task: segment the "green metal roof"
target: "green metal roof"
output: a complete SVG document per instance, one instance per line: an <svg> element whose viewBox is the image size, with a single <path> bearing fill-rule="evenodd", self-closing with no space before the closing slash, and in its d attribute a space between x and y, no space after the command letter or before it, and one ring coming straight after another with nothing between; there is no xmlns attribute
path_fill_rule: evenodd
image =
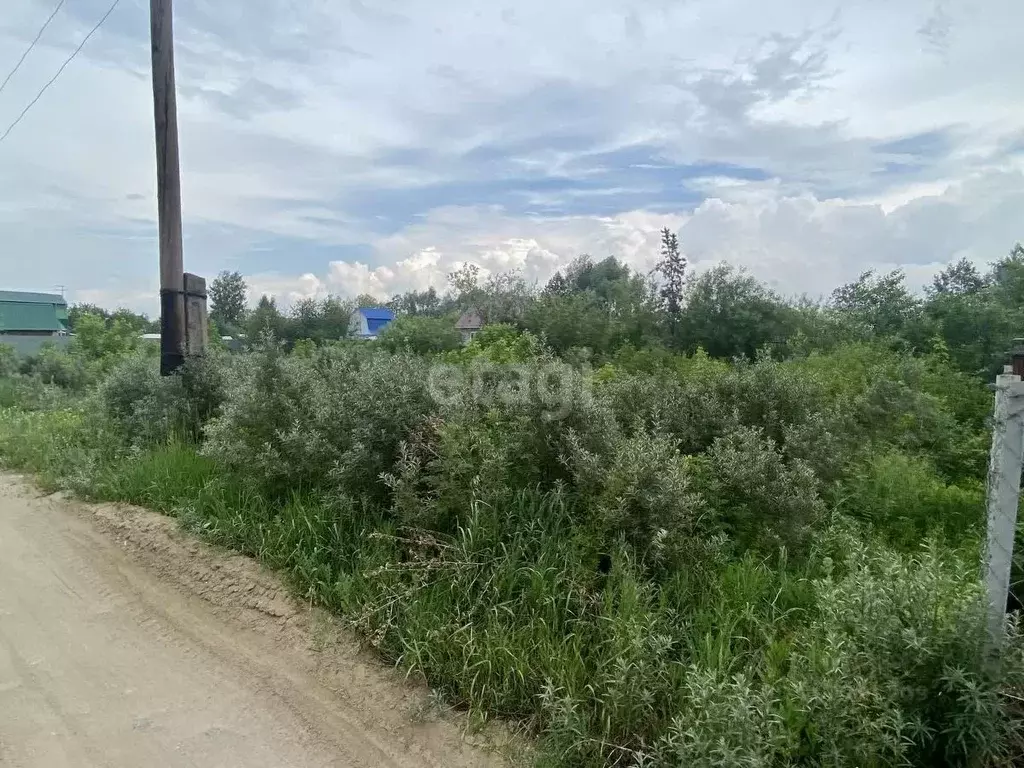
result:
<svg viewBox="0 0 1024 768"><path fill-rule="evenodd" d="M0 302L8 302L31 303L58 305L66 305L65 299L59 294L52 294L31 292L9 291L0 290Z"/></svg>
<svg viewBox="0 0 1024 768"><path fill-rule="evenodd" d="M54 294L28 293L5 291L0 291L0 333L24 331L49 331L53 332L65 330L68 316L66 303L60 295Z"/></svg>

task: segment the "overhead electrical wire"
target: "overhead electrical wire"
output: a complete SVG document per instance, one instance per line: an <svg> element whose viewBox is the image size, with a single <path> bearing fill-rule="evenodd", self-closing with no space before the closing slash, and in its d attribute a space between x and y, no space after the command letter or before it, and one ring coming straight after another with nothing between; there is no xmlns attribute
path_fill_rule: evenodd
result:
<svg viewBox="0 0 1024 768"><path fill-rule="evenodd" d="M38 42L49 25L63 6L66 0L59 0L58 4L44 23L35 37L13 68L8 74L0 86L0 94L4 89L14 75L19 69L29 54Z"/></svg>
<svg viewBox="0 0 1024 768"><path fill-rule="evenodd" d="M121 0L115 0L106 12L82 40L78 46L63 63L54 75L40 90L32 101L25 107L17 118L8 127L0 137L0 142L4 141L14 128L18 125L28 112L39 100L46 91L59 77L65 69L78 54L89 40L113 12Z"/></svg>

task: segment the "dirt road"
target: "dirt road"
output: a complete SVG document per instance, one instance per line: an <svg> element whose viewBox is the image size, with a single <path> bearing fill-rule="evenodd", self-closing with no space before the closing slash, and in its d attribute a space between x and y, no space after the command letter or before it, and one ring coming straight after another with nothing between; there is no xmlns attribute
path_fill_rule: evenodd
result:
<svg viewBox="0 0 1024 768"><path fill-rule="evenodd" d="M335 623L289 598L276 579L245 558L214 550L179 532L170 520L148 512L112 506L84 505L41 495L16 477L0 474L0 766L51 768L97 766L246 766L343 766L350 767L498 766L498 758L465 742L454 723L434 717L422 692L363 654Z"/></svg>

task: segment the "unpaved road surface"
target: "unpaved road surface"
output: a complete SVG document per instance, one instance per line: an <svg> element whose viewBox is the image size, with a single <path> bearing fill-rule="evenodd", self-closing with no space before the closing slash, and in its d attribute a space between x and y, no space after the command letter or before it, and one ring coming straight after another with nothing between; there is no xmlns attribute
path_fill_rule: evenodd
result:
<svg viewBox="0 0 1024 768"><path fill-rule="evenodd" d="M42 495L16 476L0 475L0 766L52 768L102 766L218 767L349 766L356 768L501 765L494 753L466 743L456 722L433 714L422 691L366 656L334 621L292 600L276 579L246 558L207 547L177 529L172 521L150 512L109 505L86 505Z"/></svg>

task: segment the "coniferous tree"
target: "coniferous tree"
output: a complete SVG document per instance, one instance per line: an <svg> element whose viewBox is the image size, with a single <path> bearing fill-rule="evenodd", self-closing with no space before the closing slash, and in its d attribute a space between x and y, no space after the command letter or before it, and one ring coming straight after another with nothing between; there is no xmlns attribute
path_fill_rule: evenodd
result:
<svg viewBox="0 0 1024 768"><path fill-rule="evenodd" d="M687 260L680 250L677 235L666 228L662 229L661 252L661 259L656 268L663 280L659 293L663 308L669 316L673 344L678 342L679 330L683 304L683 296L686 276Z"/></svg>

